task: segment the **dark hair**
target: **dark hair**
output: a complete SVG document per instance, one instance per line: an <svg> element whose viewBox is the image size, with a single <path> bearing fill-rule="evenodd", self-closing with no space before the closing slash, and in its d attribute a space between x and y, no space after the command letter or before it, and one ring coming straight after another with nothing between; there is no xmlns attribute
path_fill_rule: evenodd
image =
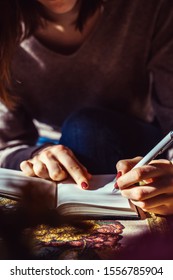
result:
<svg viewBox="0 0 173 280"><path fill-rule="evenodd" d="M10 82L11 78L10 73L10 66L13 55L16 47L20 42L21 40L27 38L34 32L36 28L42 21L46 16L43 7L41 3L35 0L1 0L0 3L0 100L8 107L12 109L16 102L16 99L14 95L10 93ZM77 0L81 2L80 4L80 9L78 17L75 22L76 28L77 27L81 32L86 21L96 10L101 4L103 0Z"/></svg>

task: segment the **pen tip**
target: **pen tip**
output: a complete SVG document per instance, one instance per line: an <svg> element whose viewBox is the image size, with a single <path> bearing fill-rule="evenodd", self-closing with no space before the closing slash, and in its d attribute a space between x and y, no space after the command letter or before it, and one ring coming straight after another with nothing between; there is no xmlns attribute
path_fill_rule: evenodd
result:
<svg viewBox="0 0 173 280"><path fill-rule="evenodd" d="M114 188L112 191L113 195L114 194L119 190L115 188Z"/></svg>

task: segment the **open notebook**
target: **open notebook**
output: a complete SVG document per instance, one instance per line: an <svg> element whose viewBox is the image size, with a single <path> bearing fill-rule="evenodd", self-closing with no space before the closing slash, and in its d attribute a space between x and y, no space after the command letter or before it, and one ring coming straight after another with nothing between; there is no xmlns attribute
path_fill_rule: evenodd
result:
<svg viewBox="0 0 173 280"><path fill-rule="evenodd" d="M74 183L73 179L69 179L59 183L34 177L28 177L21 173L23 172L0 168L0 195L4 197L11 198L17 200L21 200L32 206L33 202L41 206L41 204L50 209L56 209L59 215L68 216L75 216L99 218L109 217L114 218L136 219L140 218L138 211L126 198L122 197L121 192L112 193L113 186L112 181L115 177L115 175L94 175L90 182L90 190L84 190Z"/></svg>

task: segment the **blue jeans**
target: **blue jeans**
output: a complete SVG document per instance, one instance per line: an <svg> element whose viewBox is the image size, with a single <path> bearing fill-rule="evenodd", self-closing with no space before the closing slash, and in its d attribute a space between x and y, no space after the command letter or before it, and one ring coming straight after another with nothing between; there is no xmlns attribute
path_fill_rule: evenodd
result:
<svg viewBox="0 0 173 280"><path fill-rule="evenodd" d="M115 173L115 165L120 159L131 158L137 156L144 156L163 136L160 128L156 125L147 123L133 117L116 112L97 108L85 108L87 109L82 109L72 114L64 123L62 127L62 136L60 139L59 143L65 145L71 149L82 164L93 174L102 174Z"/></svg>

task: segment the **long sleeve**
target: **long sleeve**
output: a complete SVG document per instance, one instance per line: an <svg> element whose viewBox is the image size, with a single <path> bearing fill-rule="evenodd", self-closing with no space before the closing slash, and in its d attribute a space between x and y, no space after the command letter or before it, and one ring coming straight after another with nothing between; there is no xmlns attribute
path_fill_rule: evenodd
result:
<svg viewBox="0 0 173 280"><path fill-rule="evenodd" d="M38 136L37 130L28 114L21 108L12 112L7 109L4 105L0 104L0 166L5 168L18 169L22 160L29 159L33 151L37 149L36 143Z"/></svg>
<svg viewBox="0 0 173 280"><path fill-rule="evenodd" d="M27 158L37 149L35 145L38 136L37 131L33 124L33 119L46 124L59 131L63 123L69 115L80 108L86 107L101 107L131 115L148 122L154 121L153 113L165 133L173 129L173 7L173 0L139 0L127 1L124 6L124 0L117 0L115 6L115 1L106 1L103 13L94 32L86 40L85 44L71 55L65 56L50 50L43 45L33 36L24 40L16 51L12 67L15 83L14 89L15 95L22 99L23 107L13 112L8 112L4 106L0 107L0 165L9 168L18 168L21 161ZM149 79L150 73L152 78L152 89L150 86Z"/></svg>

